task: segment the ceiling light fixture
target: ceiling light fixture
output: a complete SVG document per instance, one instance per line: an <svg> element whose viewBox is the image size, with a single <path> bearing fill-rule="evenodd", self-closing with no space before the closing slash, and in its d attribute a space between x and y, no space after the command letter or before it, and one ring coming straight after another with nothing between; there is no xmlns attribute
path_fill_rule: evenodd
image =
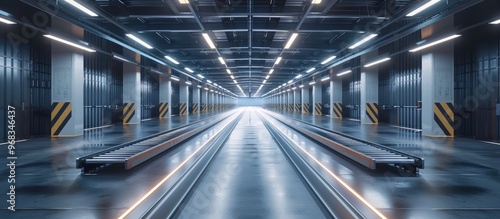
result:
<svg viewBox="0 0 500 219"><path fill-rule="evenodd" d="M296 76L295 79L298 79L304 76L301 74L300 74Z"/></svg>
<svg viewBox="0 0 500 219"><path fill-rule="evenodd" d="M69 45L76 48L89 52L96 52L96 50L92 49L89 48L69 41L52 35L44 35L44 37L46 37L56 41L60 42L64 44Z"/></svg>
<svg viewBox="0 0 500 219"><path fill-rule="evenodd" d="M189 1L187 0L179 0L180 4L189 4Z"/></svg>
<svg viewBox="0 0 500 219"><path fill-rule="evenodd" d="M213 82L211 80L207 80L207 83L211 84Z"/></svg>
<svg viewBox="0 0 500 219"><path fill-rule="evenodd" d="M169 56L165 56L165 58L169 60L171 62L177 65L179 64L179 62L171 57Z"/></svg>
<svg viewBox="0 0 500 219"><path fill-rule="evenodd" d="M310 68L310 69L305 72L308 73L309 73L315 70L317 68Z"/></svg>
<svg viewBox="0 0 500 219"><path fill-rule="evenodd" d="M289 49L297 37L298 35L298 33L293 33L287 43L284 48L287 49Z"/></svg>
<svg viewBox="0 0 500 219"><path fill-rule="evenodd" d="M379 34L370 34L370 35L366 37L349 47L349 49L353 49L361 45L374 38Z"/></svg>
<svg viewBox="0 0 500 219"><path fill-rule="evenodd" d="M235 80L234 79L236 78L232 75L230 75L231 79Z"/></svg>
<svg viewBox="0 0 500 219"><path fill-rule="evenodd" d="M230 69L226 69L226 72L231 75L232 73Z"/></svg>
<svg viewBox="0 0 500 219"><path fill-rule="evenodd" d="M321 81L326 81L330 79L329 75L328 77L322 78Z"/></svg>
<svg viewBox="0 0 500 219"><path fill-rule="evenodd" d="M433 5L439 2L441 0L432 0L414 10L405 16L410 17L411 17L423 11Z"/></svg>
<svg viewBox="0 0 500 219"><path fill-rule="evenodd" d="M495 24L493 25L500 24L500 19L498 19L498 20L490 22L489 24Z"/></svg>
<svg viewBox="0 0 500 219"><path fill-rule="evenodd" d="M351 73L353 71L349 70L345 70L347 71L343 71L337 74L337 76L340 76Z"/></svg>
<svg viewBox="0 0 500 219"><path fill-rule="evenodd" d="M206 78L202 75L200 74L196 75L200 78L203 78L201 79Z"/></svg>
<svg viewBox="0 0 500 219"><path fill-rule="evenodd" d="M281 62L282 58L283 57L278 57L275 63L275 65L277 65Z"/></svg>
<svg viewBox="0 0 500 219"><path fill-rule="evenodd" d="M309 85L313 85L316 84L316 81L313 81L309 82Z"/></svg>
<svg viewBox="0 0 500 219"><path fill-rule="evenodd" d="M320 4L322 0L312 0L312 4Z"/></svg>
<svg viewBox="0 0 500 219"><path fill-rule="evenodd" d="M266 80L269 79L270 75L267 75L265 78Z"/></svg>
<svg viewBox="0 0 500 219"><path fill-rule="evenodd" d="M272 74L274 71L274 69L270 69L269 74Z"/></svg>
<svg viewBox="0 0 500 219"><path fill-rule="evenodd" d="M153 49L153 47L147 43L137 37L132 34L126 34L126 36L134 40L135 41L148 49Z"/></svg>
<svg viewBox="0 0 500 219"><path fill-rule="evenodd" d="M184 68L184 69L189 72L192 73L193 73L195 72L191 69L187 67Z"/></svg>
<svg viewBox="0 0 500 219"><path fill-rule="evenodd" d="M322 62L320 63L323 65L327 64L328 63L334 59L336 58L336 56L332 56L326 59Z"/></svg>
<svg viewBox="0 0 500 219"><path fill-rule="evenodd" d="M14 22L0 17L0 22L11 25L13 24L17 24Z"/></svg>
<svg viewBox="0 0 500 219"><path fill-rule="evenodd" d="M298 86L300 87L298 88L303 88L305 86L302 84Z"/></svg>
<svg viewBox="0 0 500 219"><path fill-rule="evenodd" d="M208 34L209 33L202 33L203 36L206 41L211 49L215 49L216 48L215 45Z"/></svg>
<svg viewBox="0 0 500 219"><path fill-rule="evenodd" d="M68 3L77 8L83 12L89 15L90 16L94 17L98 17L98 15L89 9L85 7L77 2L73 0L64 0Z"/></svg>
<svg viewBox="0 0 500 219"><path fill-rule="evenodd" d="M221 64L225 65L225 61L224 61L223 57L218 57L218 61L219 60Z"/></svg>
<svg viewBox="0 0 500 219"><path fill-rule="evenodd" d="M391 58L387 57L380 59L369 63L363 66L366 67L370 67L378 64L381 63L391 60Z"/></svg>
<svg viewBox="0 0 500 219"><path fill-rule="evenodd" d="M409 52L416 52L433 46L450 40L460 37L462 35L458 35L454 34L456 35L452 35L439 40L434 41L430 43L424 45L410 50Z"/></svg>
<svg viewBox="0 0 500 219"><path fill-rule="evenodd" d="M190 81L186 81L184 82L188 85L192 85L192 82Z"/></svg>
<svg viewBox="0 0 500 219"><path fill-rule="evenodd" d="M181 80L177 77L171 76L170 78L173 80L177 81Z"/></svg>
<svg viewBox="0 0 500 219"><path fill-rule="evenodd" d="M268 81L266 80L264 80L263 83L264 84Z"/></svg>

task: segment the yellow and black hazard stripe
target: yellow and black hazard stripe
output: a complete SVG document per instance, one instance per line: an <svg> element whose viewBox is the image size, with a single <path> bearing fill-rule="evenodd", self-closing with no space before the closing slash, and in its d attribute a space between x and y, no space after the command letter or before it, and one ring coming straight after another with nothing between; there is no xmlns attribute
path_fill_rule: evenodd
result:
<svg viewBox="0 0 500 219"><path fill-rule="evenodd" d="M320 103L315 103L315 110L314 108L315 115L322 115L322 104Z"/></svg>
<svg viewBox="0 0 500 219"><path fill-rule="evenodd" d="M293 104L288 104L288 110L289 112L293 112Z"/></svg>
<svg viewBox="0 0 500 219"><path fill-rule="evenodd" d="M300 112L300 104L295 104L295 112Z"/></svg>
<svg viewBox="0 0 500 219"><path fill-rule="evenodd" d="M378 108L378 104L376 103L366 103L366 113L369 118L373 124L378 124L378 114L379 116Z"/></svg>
<svg viewBox="0 0 500 219"><path fill-rule="evenodd" d="M125 104L123 111L123 117L124 115L123 124L130 123L131 119L135 116L136 108L135 103L125 103L124 106Z"/></svg>
<svg viewBox="0 0 500 219"><path fill-rule="evenodd" d="M308 114L310 113L310 107L308 103L304 103L303 106L303 113Z"/></svg>
<svg viewBox="0 0 500 219"><path fill-rule="evenodd" d="M207 110L207 104L205 103L203 103L201 104L202 112L206 112Z"/></svg>
<svg viewBox="0 0 500 219"><path fill-rule="evenodd" d="M342 107L341 103L334 103L333 105L333 109L334 115L332 115L336 118L342 118Z"/></svg>
<svg viewBox="0 0 500 219"><path fill-rule="evenodd" d="M198 103L193 103L193 109L192 110L193 114L199 113L198 112Z"/></svg>
<svg viewBox="0 0 500 219"><path fill-rule="evenodd" d="M453 113L454 104L450 102L437 102L435 103L434 104L434 120L438 125L447 137L448 136L454 136L454 111Z"/></svg>
<svg viewBox="0 0 500 219"><path fill-rule="evenodd" d="M60 134L60 133L64 128L72 116L72 103L70 102L53 102L51 108L52 106L51 115L51 136L56 136Z"/></svg>
<svg viewBox="0 0 500 219"><path fill-rule="evenodd" d="M166 102L161 102L160 105L159 112L159 116L160 118L164 118L167 113L168 113L169 109L169 104Z"/></svg>
<svg viewBox="0 0 500 219"><path fill-rule="evenodd" d="M187 104L185 103L180 103L179 111L179 115L186 115Z"/></svg>

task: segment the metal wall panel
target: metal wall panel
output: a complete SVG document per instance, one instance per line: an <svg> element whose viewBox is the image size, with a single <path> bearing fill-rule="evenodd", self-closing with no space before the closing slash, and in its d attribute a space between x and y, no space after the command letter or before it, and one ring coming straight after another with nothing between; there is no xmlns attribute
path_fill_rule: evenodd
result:
<svg viewBox="0 0 500 219"><path fill-rule="evenodd" d="M360 115L361 87L361 76L360 67L352 70L351 74L341 76L342 78L342 94L343 114L344 118L349 118L353 119L360 120ZM359 57L351 61L351 66L359 66Z"/></svg>
<svg viewBox="0 0 500 219"><path fill-rule="evenodd" d="M380 65L379 68L379 96L380 116L379 121L403 127L421 129L421 119L422 121L421 109L417 108L418 101L421 101L421 90L422 86L421 71L421 55L412 53L405 52L391 57L391 61ZM379 54L390 53L402 50L409 45L413 45L420 40L420 33L417 32L380 49Z"/></svg>
<svg viewBox="0 0 500 219"><path fill-rule="evenodd" d="M171 83L172 88L171 92L171 96L172 106L171 104L172 115L179 115L179 111L180 97L179 93L180 89L179 82L172 80ZM209 95L211 94L210 92Z"/></svg>
<svg viewBox="0 0 500 219"><path fill-rule="evenodd" d="M114 60L108 55L101 53L84 53L84 129L99 127L109 125L120 121L119 116L121 112L120 108L122 104L123 75L122 68L117 67L117 65L122 65L122 63ZM117 45L107 41L102 38L86 32L84 35L84 40L102 49L117 50Z"/></svg>
<svg viewBox="0 0 500 219"><path fill-rule="evenodd" d="M322 83L322 106L323 104L322 113L324 115L329 115L330 113L330 81L326 81L322 82L321 81L317 83Z"/></svg>
<svg viewBox="0 0 500 219"><path fill-rule="evenodd" d="M50 62L50 44L39 34L27 36L23 35L21 27L17 25L5 26L0 29L0 91L1 95L0 100L0 129L0 142L5 142L7 139L7 121L5 116L9 105L16 108L16 112L15 123L16 121L15 135L17 140L28 138L33 135L42 135L49 134L50 116Z"/></svg>
<svg viewBox="0 0 500 219"><path fill-rule="evenodd" d="M141 119L146 119L157 118L159 115L159 78L158 74L150 70L149 67L156 68L156 63L152 61L145 58L141 58L141 65L145 66L141 68Z"/></svg>
<svg viewBox="0 0 500 219"><path fill-rule="evenodd" d="M475 29L473 34L463 35L460 40L457 40L455 46L455 110L455 134L459 136L464 136L473 137L479 139L500 139L499 130L499 116L496 115L497 106L499 99L500 40L500 31L490 26L486 26Z"/></svg>

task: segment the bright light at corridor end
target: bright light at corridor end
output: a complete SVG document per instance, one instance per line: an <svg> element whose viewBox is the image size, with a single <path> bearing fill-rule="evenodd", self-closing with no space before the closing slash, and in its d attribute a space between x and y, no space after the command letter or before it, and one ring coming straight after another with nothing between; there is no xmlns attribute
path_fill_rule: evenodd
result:
<svg viewBox="0 0 500 219"><path fill-rule="evenodd" d="M489 24L491 24L495 25L500 24L500 19L498 19L498 20L490 22Z"/></svg>
<svg viewBox="0 0 500 219"><path fill-rule="evenodd" d="M413 49L411 50L408 51L410 52L416 52L433 46L436 45L440 44L453 39L460 37L462 35L460 35L454 34L456 35L452 35L439 40L434 41L430 43L424 45Z"/></svg>

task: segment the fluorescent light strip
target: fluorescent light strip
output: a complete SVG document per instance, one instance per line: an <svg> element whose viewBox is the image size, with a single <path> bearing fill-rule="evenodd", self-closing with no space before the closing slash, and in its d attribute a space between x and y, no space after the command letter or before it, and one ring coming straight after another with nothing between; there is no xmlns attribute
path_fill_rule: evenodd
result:
<svg viewBox="0 0 500 219"><path fill-rule="evenodd" d="M300 87L298 88L303 88L305 86L302 84L298 86Z"/></svg>
<svg viewBox="0 0 500 219"><path fill-rule="evenodd" d="M193 73L195 72L191 69L187 67L184 68L184 69L189 72L192 73Z"/></svg>
<svg viewBox="0 0 500 219"><path fill-rule="evenodd" d="M498 19L498 20L490 22L489 24L495 24L493 25L500 24L500 19Z"/></svg>
<svg viewBox="0 0 500 219"><path fill-rule="evenodd" d="M410 17L411 17L419 13L433 5L439 2L441 0L432 0L430 1L425 4L414 10L405 16Z"/></svg>
<svg viewBox="0 0 500 219"><path fill-rule="evenodd" d="M89 15L90 16L94 17L98 17L98 15L89 9L78 3L73 0L64 0L68 3L77 8L83 12Z"/></svg>
<svg viewBox="0 0 500 219"><path fill-rule="evenodd" d="M197 85L197 88L202 88L202 86L201 85Z"/></svg>
<svg viewBox="0 0 500 219"><path fill-rule="evenodd" d="M326 78L322 78L321 81L326 81L330 79L330 77L324 77Z"/></svg>
<svg viewBox="0 0 500 219"><path fill-rule="evenodd" d="M269 79L270 75L267 75L265 78L266 80Z"/></svg>
<svg viewBox="0 0 500 219"><path fill-rule="evenodd" d="M231 79L235 80L234 79L236 78L232 75L230 75Z"/></svg>
<svg viewBox="0 0 500 219"><path fill-rule="evenodd" d="M230 69L226 69L226 71L228 74L232 74L231 70Z"/></svg>
<svg viewBox="0 0 500 219"><path fill-rule="evenodd" d="M207 87L203 88L208 91L210 89Z"/></svg>
<svg viewBox="0 0 500 219"><path fill-rule="evenodd" d="M172 80L179 81L180 79L176 77L172 76L171 77Z"/></svg>
<svg viewBox="0 0 500 219"><path fill-rule="evenodd" d="M296 90L298 88L296 87L292 87L292 90Z"/></svg>
<svg viewBox="0 0 500 219"><path fill-rule="evenodd" d="M14 22L0 17L0 22L11 25L13 24L17 24Z"/></svg>
<svg viewBox="0 0 500 219"><path fill-rule="evenodd" d="M200 74L196 75L200 78L203 78L201 79L206 78L202 75Z"/></svg>
<svg viewBox="0 0 500 219"><path fill-rule="evenodd" d="M223 58L224 57L218 57L218 61L219 60L221 64L225 65L226 64Z"/></svg>
<svg viewBox="0 0 500 219"><path fill-rule="evenodd" d="M177 65L179 64L179 62L171 57L169 56L165 56L165 58L169 60L171 62Z"/></svg>
<svg viewBox="0 0 500 219"><path fill-rule="evenodd" d="M269 72L269 74L272 74L274 71L274 69L271 69Z"/></svg>
<svg viewBox="0 0 500 219"><path fill-rule="evenodd" d="M313 85L316 84L316 81L313 81L309 82L309 85Z"/></svg>
<svg viewBox="0 0 500 219"><path fill-rule="evenodd" d="M301 74L300 74L296 76L295 79L298 79L304 76Z"/></svg>
<svg viewBox="0 0 500 219"><path fill-rule="evenodd" d="M135 64L137 65L138 63L132 61L118 55L114 54L113 53L113 58L123 61L128 63Z"/></svg>
<svg viewBox="0 0 500 219"><path fill-rule="evenodd" d="M263 83L264 84L268 81L266 80L264 80Z"/></svg>
<svg viewBox="0 0 500 219"><path fill-rule="evenodd" d="M56 37L52 35L45 35L43 36L59 42L63 43L67 45L69 45L73 47L81 49L88 52L96 52L96 50L91 49L66 40Z"/></svg>
<svg viewBox="0 0 500 219"><path fill-rule="evenodd" d="M353 49L361 45L374 38L379 34L370 34L370 35L366 37L358 42L349 47L349 49Z"/></svg>
<svg viewBox="0 0 500 219"><path fill-rule="evenodd" d="M312 0L312 4L320 4L322 0Z"/></svg>
<svg viewBox="0 0 500 219"><path fill-rule="evenodd" d="M307 69L306 73L309 73L315 70L317 68L312 68L308 70Z"/></svg>
<svg viewBox="0 0 500 219"><path fill-rule="evenodd" d="M363 66L366 67L370 67L378 64L381 63L391 60L391 58L387 57L385 58L383 58L379 60L375 61L372 62L365 65Z"/></svg>
<svg viewBox="0 0 500 219"><path fill-rule="evenodd" d="M236 84L238 84L236 80L234 80L232 81Z"/></svg>
<svg viewBox="0 0 500 219"><path fill-rule="evenodd" d="M320 63L323 65L327 64L328 63L334 59L336 58L336 56L332 56L326 59L322 62Z"/></svg>
<svg viewBox="0 0 500 219"><path fill-rule="evenodd" d="M216 48L215 45L208 34L209 33L202 33L203 36L205 40L208 44L211 49L215 49Z"/></svg>
<svg viewBox="0 0 500 219"><path fill-rule="evenodd" d="M184 82L188 85L192 85L192 82L190 81L186 81Z"/></svg>
<svg viewBox="0 0 500 219"><path fill-rule="evenodd" d="M348 70L337 74L337 76L340 76L351 73L353 71L350 70Z"/></svg>
<svg viewBox="0 0 500 219"><path fill-rule="evenodd" d="M282 59L282 57L278 57L275 63L276 65L280 63Z"/></svg>
<svg viewBox="0 0 500 219"><path fill-rule="evenodd" d="M189 4L189 1L187 0L179 0L180 4Z"/></svg>
<svg viewBox="0 0 500 219"><path fill-rule="evenodd" d="M207 83L211 84L213 82L211 80L207 80Z"/></svg>
<svg viewBox="0 0 500 219"><path fill-rule="evenodd" d="M289 40L285 46L284 48L287 49L289 49L297 37L298 35L298 33L293 33Z"/></svg>
<svg viewBox="0 0 500 219"><path fill-rule="evenodd" d="M135 41L148 49L153 49L153 47L147 43L137 37L132 34L126 34L126 36L134 40Z"/></svg>
<svg viewBox="0 0 500 219"><path fill-rule="evenodd" d="M416 48L409 51L410 52L416 52L433 46L450 40L460 37L462 35L456 35L456 34L451 36L432 42L427 44Z"/></svg>

